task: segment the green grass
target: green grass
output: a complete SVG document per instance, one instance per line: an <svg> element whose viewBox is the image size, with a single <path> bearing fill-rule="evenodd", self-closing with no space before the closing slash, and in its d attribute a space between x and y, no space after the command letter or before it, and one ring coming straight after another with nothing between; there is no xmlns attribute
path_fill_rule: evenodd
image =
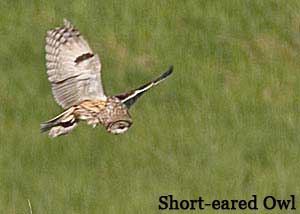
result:
<svg viewBox="0 0 300 214"><path fill-rule="evenodd" d="M188 0L156 1L85 1L81 0L65 1L1 1L0 9L0 200L0 213L29 213L27 198L31 203L34 213L158 213L158 200L161 195L174 194L175 198L187 199L202 196L207 200L219 199L249 199L252 194L257 194L260 209L255 213L267 213L262 207L261 199L268 194L287 199L290 194L296 195L297 207L300 195L300 118L300 1L231 0L213 1ZM45 34L48 29L61 25L63 18L68 18L80 29L94 51L100 54L102 62L102 76L106 93L110 95L131 89L155 77L173 64L175 69L171 78L141 98L131 111L135 123L125 135L116 136L109 134L102 128L93 129L83 124L70 134L53 140L39 132L39 124L59 114L62 110L54 101L46 75L44 55ZM224 213L207 209L202 213ZM227 213L251 213L247 211L231 211ZM161 213L178 213L173 211L164 211ZM276 210L271 213L284 213Z"/></svg>

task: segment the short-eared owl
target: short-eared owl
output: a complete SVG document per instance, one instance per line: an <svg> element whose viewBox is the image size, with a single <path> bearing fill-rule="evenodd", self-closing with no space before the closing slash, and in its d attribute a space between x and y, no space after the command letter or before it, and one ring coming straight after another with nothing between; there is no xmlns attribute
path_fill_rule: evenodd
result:
<svg viewBox="0 0 300 214"><path fill-rule="evenodd" d="M53 95L56 101L65 111L61 114L47 122L41 124L41 131L44 132L50 130L49 136L53 138L68 133L75 128L80 120L85 120L90 125L94 127L99 124L102 124L108 132L115 134L125 133L132 124L132 120L128 110L135 101L145 92L162 81L172 73L173 67L172 66L158 78L134 90L122 94L111 96L106 96L103 90L100 73L101 67L99 56L93 52L78 30L68 21L64 19L64 26L49 30L46 37L46 63L48 78L51 83Z"/></svg>

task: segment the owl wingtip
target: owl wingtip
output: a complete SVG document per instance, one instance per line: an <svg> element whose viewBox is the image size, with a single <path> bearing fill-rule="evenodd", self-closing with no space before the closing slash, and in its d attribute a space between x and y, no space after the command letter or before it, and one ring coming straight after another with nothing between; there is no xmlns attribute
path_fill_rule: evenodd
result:
<svg viewBox="0 0 300 214"><path fill-rule="evenodd" d="M167 73L168 71L169 75L173 72L174 68L174 65L171 65L168 70Z"/></svg>
<svg viewBox="0 0 300 214"><path fill-rule="evenodd" d="M159 79L162 80L166 78L167 77L172 74L174 67L175 66L171 65L168 70L164 73L163 73Z"/></svg>
<svg viewBox="0 0 300 214"><path fill-rule="evenodd" d="M165 80L168 76L172 74L174 66L173 68L173 65L171 65L167 71L166 71L162 74L156 79L153 81L151 82L155 85L156 85L160 83L161 81Z"/></svg>

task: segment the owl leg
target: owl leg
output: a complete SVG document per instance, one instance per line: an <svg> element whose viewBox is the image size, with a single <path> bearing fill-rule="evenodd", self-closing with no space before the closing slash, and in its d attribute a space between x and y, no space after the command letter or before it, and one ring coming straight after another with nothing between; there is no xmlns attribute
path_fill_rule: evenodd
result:
<svg viewBox="0 0 300 214"><path fill-rule="evenodd" d="M52 138L54 138L60 135L63 135L68 133L72 131L77 125L78 120L76 118L74 114L74 109L73 107L69 109L51 120L41 124L41 132L45 132L49 130L50 130L49 135Z"/></svg>
<svg viewBox="0 0 300 214"><path fill-rule="evenodd" d="M49 136L52 138L54 138L61 135L64 135L72 131L77 125L77 124L75 121L74 123L68 126L63 126L64 124L57 126L56 126L52 128L51 129L49 133Z"/></svg>
<svg viewBox="0 0 300 214"><path fill-rule="evenodd" d="M98 118L90 118L92 119L88 119L87 122L88 125L92 125L93 128L95 128L100 122Z"/></svg>

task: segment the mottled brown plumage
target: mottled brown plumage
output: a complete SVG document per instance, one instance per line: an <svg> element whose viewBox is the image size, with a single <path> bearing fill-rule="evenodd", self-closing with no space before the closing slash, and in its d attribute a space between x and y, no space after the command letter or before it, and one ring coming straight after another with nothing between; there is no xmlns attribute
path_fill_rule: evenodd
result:
<svg viewBox="0 0 300 214"><path fill-rule="evenodd" d="M46 43L46 63L48 78L51 84L54 97L58 104L62 106L65 110L64 112L51 120L41 124L41 131L44 132L50 130L49 137L55 137L68 133L76 127L79 121L85 121L94 127L101 124L111 133L117 134L124 133L131 126L132 122L129 112L130 107L143 93L159 83L172 73L173 67L156 79L134 90L121 94L107 97L104 93L101 81L101 66L99 57L91 49L78 30L68 21L64 19L64 26L56 28L47 32Z"/></svg>

